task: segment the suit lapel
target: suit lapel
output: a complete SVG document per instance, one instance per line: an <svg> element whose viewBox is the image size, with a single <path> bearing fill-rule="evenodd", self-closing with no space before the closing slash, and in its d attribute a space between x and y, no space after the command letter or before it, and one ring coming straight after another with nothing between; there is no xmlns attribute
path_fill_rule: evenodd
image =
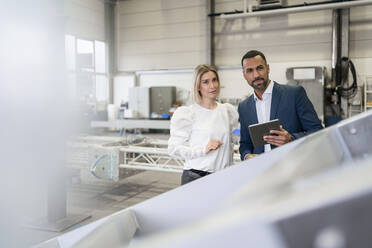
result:
<svg viewBox="0 0 372 248"><path fill-rule="evenodd" d="M249 105L250 105L248 109L252 109L252 115L250 119L252 120L252 124L258 123L258 119L256 110L256 106L254 98L253 93L249 99Z"/></svg>
<svg viewBox="0 0 372 248"><path fill-rule="evenodd" d="M271 120L275 119L277 116L277 112L280 102L280 101L282 94L280 89L280 85L273 81L274 85L273 88L271 104L270 119Z"/></svg>

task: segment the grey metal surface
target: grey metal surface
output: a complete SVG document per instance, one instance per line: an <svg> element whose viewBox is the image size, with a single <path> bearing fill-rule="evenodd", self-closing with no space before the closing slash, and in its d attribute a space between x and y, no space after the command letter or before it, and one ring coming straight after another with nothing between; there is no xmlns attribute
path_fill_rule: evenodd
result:
<svg viewBox="0 0 372 248"><path fill-rule="evenodd" d="M343 238L347 243L347 247L371 247L372 243L367 232L358 232L351 230L357 223L349 220L353 217L370 219L370 201L365 198L372 190L372 180L369 176L372 172L372 150L360 150L352 145L356 136L367 147L371 145L372 121L372 112L367 112L331 127L295 141L240 164L202 178L159 196L131 207L134 212L139 227L130 242L130 247L204 247L208 244L218 247L244 247L248 244L252 247L259 247L266 242L267 247L291 248L296 247L326 247L323 240L334 233L342 246ZM85 227L73 231L74 237L84 238ZM60 241L68 241L72 234L59 236ZM116 243L111 247L129 247L124 244L127 240L123 243ZM106 233L104 238L109 240L116 233ZM365 125L361 132L349 131ZM97 229L105 223L100 222L94 224ZM370 224L363 222L362 226L370 229ZM301 238L295 235L300 230ZM259 227L259 231L254 231L255 226ZM301 225L297 229L293 223ZM245 229L245 234L237 231ZM102 239L97 233L96 237ZM121 225L116 230L121 230ZM337 224L335 229L333 224Z"/></svg>
<svg viewBox="0 0 372 248"><path fill-rule="evenodd" d="M346 147L346 149L350 154L353 160L362 159L371 156L372 152L372 117L371 112L368 114L362 114L354 117L339 125L338 124L338 129Z"/></svg>
<svg viewBox="0 0 372 248"><path fill-rule="evenodd" d="M353 195L346 199L343 199L337 202L318 207L280 220L276 223L282 236L285 238L288 248L294 248L298 247L305 248L325 248L329 247L342 248L350 247L367 248L372 247L372 240L368 231L372 229L372 223L370 219L372 215L371 211L372 207L372 191L370 188L368 192L364 192L360 195Z"/></svg>

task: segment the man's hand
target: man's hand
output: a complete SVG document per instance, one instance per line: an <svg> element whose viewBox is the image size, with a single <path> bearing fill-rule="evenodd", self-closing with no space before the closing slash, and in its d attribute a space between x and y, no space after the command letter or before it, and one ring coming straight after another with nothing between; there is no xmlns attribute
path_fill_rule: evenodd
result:
<svg viewBox="0 0 372 248"><path fill-rule="evenodd" d="M216 150L224 143L219 140L215 139L211 139L208 143L206 147L206 149L205 153L208 154L210 151L215 150Z"/></svg>
<svg viewBox="0 0 372 248"><path fill-rule="evenodd" d="M246 154L244 158L244 160L247 160L255 157L259 155L257 154Z"/></svg>
<svg viewBox="0 0 372 248"><path fill-rule="evenodd" d="M264 140L268 143L276 146L280 146L290 142L292 139L291 135L284 129L283 128L281 124L280 129L281 130L270 130L270 134L274 134L272 135L268 135L263 137Z"/></svg>

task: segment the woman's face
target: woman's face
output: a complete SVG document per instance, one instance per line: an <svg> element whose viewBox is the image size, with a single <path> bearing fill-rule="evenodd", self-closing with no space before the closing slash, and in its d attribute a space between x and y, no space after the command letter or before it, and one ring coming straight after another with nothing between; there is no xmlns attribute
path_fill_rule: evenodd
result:
<svg viewBox="0 0 372 248"><path fill-rule="evenodd" d="M216 75L213 71L209 71L209 72L204 73L201 77L199 88L199 89L202 99L216 99L219 93L219 82Z"/></svg>

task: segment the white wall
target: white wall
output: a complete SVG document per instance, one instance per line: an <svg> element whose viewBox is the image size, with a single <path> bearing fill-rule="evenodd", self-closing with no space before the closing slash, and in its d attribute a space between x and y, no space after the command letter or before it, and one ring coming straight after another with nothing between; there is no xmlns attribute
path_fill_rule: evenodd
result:
<svg viewBox="0 0 372 248"><path fill-rule="evenodd" d="M104 19L104 5L103 1L97 0L64 0L65 24L65 33L77 36L76 37L94 40L105 40Z"/></svg>
<svg viewBox="0 0 372 248"><path fill-rule="evenodd" d="M216 18L216 65L239 65L242 56L247 50L255 49L263 51L272 62L302 61L305 60L322 60L331 58L331 11L320 11L307 13L285 15L277 17L261 17L227 20Z"/></svg>
<svg viewBox="0 0 372 248"><path fill-rule="evenodd" d="M113 85L114 89L113 96L114 99L113 104L120 106L121 101L125 102L129 101L129 88L135 86L135 75L128 75L125 74L121 75L117 75L114 79Z"/></svg>
<svg viewBox="0 0 372 248"><path fill-rule="evenodd" d="M156 0L131 0L121 2L117 5L118 67L119 71L173 69L177 68L188 69L190 73L180 74L168 73L143 75L138 78L137 85L142 86L172 85L185 89L192 86L192 70L198 64L206 61L206 1ZM222 68L219 72L221 79L221 98L242 98L248 96L252 91L243 78L240 66L241 57L250 49L256 49L264 52L270 65L271 71L271 78L281 83L286 83L285 72L287 67L304 66L325 66L329 76L331 71L332 37L332 10L325 10L302 13L288 14L279 16L261 17L227 20L215 16L215 47L216 65ZM350 8L350 57L355 63L358 76L359 84L363 84L366 77L372 74L369 70L372 66L372 6ZM243 0L216 0L216 13L243 9ZM304 3L299 0L287 0L289 5ZM306 1L310 2L322 2L320 1Z"/></svg>
<svg viewBox="0 0 372 248"><path fill-rule="evenodd" d="M116 23L117 65L119 71L149 70L192 67L197 64L205 62L206 34L206 22L207 18L206 5L206 1L194 0L129 0L119 2L116 7Z"/></svg>

